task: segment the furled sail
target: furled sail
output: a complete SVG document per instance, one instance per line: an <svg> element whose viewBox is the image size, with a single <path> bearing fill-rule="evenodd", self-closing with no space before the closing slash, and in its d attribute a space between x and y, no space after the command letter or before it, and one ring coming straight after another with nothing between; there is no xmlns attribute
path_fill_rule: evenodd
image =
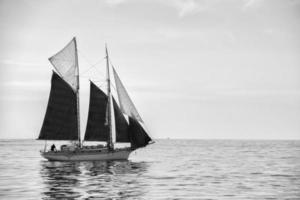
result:
<svg viewBox="0 0 300 200"><path fill-rule="evenodd" d="M120 109L117 104L114 98L113 99L113 103L115 119L116 129L116 142L123 142L128 143L130 142L128 130L128 123Z"/></svg>
<svg viewBox="0 0 300 200"><path fill-rule="evenodd" d="M123 113L137 120L138 121L143 122L138 112L128 94L119 77L114 68L113 69L114 77L115 79L117 92L120 105L120 108Z"/></svg>
<svg viewBox="0 0 300 200"><path fill-rule="evenodd" d="M152 140L138 121L131 117L129 117L129 128L128 128L131 145L132 148L134 149L142 147L144 147L149 144L150 141Z"/></svg>
<svg viewBox="0 0 300 200"><path fill-rule="evenodd" d="M90 100L88 117L86 131L85 135L84 140L89 141L107 141L109 137L109 128L106 122L107 99L107 95L101 90L92 82L90 82Z"/></svg>
<svg viewBox="0 0 300 200"><path fill-rule="evenodd" d="M53 71L51 83L51 90L46 113L39 137L38 139L47 140L78 140L77 127L78 127L77 120L77 107L76 94L73 90L68 83L61 78L58 74Z"/></svg>
<svg viewBox="0 0 300 200"><path fill-rule="evenodd" d="M77 52L76 47L76 41L74 37L63 49L53 56L48 59L60 75L73 89L75 91L78 89L79 85L77 77L79 71L78 70Z"/></svg>

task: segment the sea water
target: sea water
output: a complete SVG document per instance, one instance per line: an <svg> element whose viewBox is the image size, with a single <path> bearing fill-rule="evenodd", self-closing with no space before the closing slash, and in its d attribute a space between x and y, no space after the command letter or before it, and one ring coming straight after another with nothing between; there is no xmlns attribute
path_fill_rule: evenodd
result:
<svg viewBox="0 0 300 200"><path fill-rule="evenodd" d="M118 199L253 199L300 199L300 141L269 141L217 140L158 140L154 144L131 153L129 161L92 162L49 162L40 156L39 151L44 145L43 141L27 140L0 140L0 199Z"/></svg>

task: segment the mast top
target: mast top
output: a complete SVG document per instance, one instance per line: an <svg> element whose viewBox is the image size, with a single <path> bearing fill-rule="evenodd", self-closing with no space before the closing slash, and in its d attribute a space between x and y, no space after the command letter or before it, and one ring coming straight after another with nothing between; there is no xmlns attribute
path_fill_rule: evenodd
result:
<svg viewBox="0 0 300 200"><path fill-rule="evenodd" d="M109 62L108 57L108 50L107 43L105 43L105 50L107 61L108 62Z"/></svg>

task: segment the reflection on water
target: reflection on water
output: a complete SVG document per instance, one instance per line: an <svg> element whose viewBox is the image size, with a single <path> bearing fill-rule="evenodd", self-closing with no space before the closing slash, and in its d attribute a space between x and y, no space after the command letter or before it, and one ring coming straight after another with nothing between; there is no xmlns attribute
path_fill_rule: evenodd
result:
<svg viewBox="0 0 300 200"><path fill-rule="evenodd" d="M143 188L143 184L138 182L137 176L143 175L147 170L147 163L143 162L120 161L98 162L57 162L41 161L41 166L40 173L44 183L45 187L42 195L44 199L73 198L71 199L84 198L101 198L105 199L110 198L131 198L138 199L144 196L146 191Z"/></svg>
<svg viewBox="0 0 300 200"><path fill-rule="evenodd" d="M48 197L54 198L71 197L77 197L81 195L73 189L78 186L79 182L77 176L80 175L80 171L76 163L69 163L49 162L43 161L42 164L41 175L44 179L44 183L49 186L47 191L44 192L44 195Z"/></svg>

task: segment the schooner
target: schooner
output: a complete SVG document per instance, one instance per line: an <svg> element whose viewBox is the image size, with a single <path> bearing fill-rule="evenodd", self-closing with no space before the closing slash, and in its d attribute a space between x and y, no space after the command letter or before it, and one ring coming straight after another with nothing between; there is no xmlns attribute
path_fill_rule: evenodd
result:
<svg viewBox="0 0 300 200"><path fill-rule="evenodd" d="M63 49L48 59L54 68L51 81L51 89L46 112L42 127L38 139L41 140L59 140L72 141L72 145L62 145L59 150L51 150L47 151L45 147L41 154L45 159L56 161L75 161L98 160L117 160L128 159L130 153L139 148L144 147L153 142L147 133L144 128L144 123L113 66L110 64L107 48L105 46L106 62L107 89L106 93L96 86L97 85L90 80L90 98L88 116L85 134L83 140L81 138L80 125L79 73L77 44L75 36ZM111 83L110 72L112 71L115 81L118 103L113 96L111 90ZM106 142L106 145L84 146L84 141ZM130 147L115 148L114 143L130 143Z"/></svg>

